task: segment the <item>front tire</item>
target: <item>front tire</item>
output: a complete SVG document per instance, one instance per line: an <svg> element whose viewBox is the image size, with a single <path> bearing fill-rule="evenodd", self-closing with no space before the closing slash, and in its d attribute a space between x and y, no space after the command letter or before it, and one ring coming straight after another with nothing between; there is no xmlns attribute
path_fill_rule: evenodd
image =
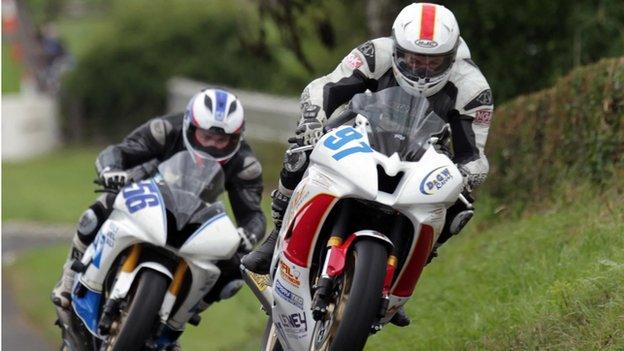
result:
<svg viewBox="0 0 624 351"><path fill-rule="evenodd" d="M262 338L262 342L260 350L263 351L283 351L281 345L277 336L277 331L275 326L273 323L270 317L266 325L264 333Z"/></svg>
<svg viewBox="0 0 624 351"><path fill-rule="evenodd" d="M120 312L120 315L116 323L118 323L117 332L108 339L110 343L103 349L107 351L119 351L142 350L153 329L168 286L168 279L161 273L151 270L146 270L139 273L138 281L136 290L130 301L128 307Z"/></svg>
<svg viewBox="0 0 624 351"><path fill-rule="evenodd" d="M338 289L338 296L334 304L330 305L326 319L316 322L312 338L312 350L328 350L335 351L362 350L368 337L377 313L379 312L388 255L385 246L381 243L376 241L363 239L355 242L354 247L349 253L344 271Z"/></svg>

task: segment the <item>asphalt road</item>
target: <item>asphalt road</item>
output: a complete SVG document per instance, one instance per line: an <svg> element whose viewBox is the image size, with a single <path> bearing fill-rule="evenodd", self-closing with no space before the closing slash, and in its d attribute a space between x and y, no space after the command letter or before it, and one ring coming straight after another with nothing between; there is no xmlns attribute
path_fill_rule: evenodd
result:
<svg viewBox="0 0 624 351"><path fill-rule="evenodd" d="M44 341L43 334L25 319L18 308L14 298L14 292L10 283L7 279L2 279L2 351L51 351L59 348ZM46 246L61 242L68 242L72 229L65 227L47 227L43 228L35 225L21 225L3 224L2 233L2 265L3 269L14 260L15 256L21 251L32 248ZM46 290L43 294L50 294Z"/></svg>

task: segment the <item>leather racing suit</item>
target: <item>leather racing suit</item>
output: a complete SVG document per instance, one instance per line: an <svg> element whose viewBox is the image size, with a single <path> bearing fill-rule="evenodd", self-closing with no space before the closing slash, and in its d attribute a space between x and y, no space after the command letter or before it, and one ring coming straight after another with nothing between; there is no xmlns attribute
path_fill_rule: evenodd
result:
<svg viewBox="0 0 624 351"><path fill-rule="evenodd" d="M152 175L156 170L158 165L180 151L186 150L182 136L183 120L183 112L151 119L130 133L121 143L109 146L100 153L96 161L96 168L99 175L107 167L114 170L129 170L129 178L133 181L138 181ZM261 165L246 141L242 139L240 148L234 156L221 165L225 174L225 186L237 224L254 237L256 242L263 238L266 228L266 220L260 206L261 196L263 189ZM112 205L116 195L112 194L104 194L82 215L77 230L77 236L85 247L92 242L100 227L112 211ZM213 289L204 299L210 304L224 297L220 292L229 282L240 278L239 263L240 256L236 255L231 260L217 263L222 273Z"/></svg>

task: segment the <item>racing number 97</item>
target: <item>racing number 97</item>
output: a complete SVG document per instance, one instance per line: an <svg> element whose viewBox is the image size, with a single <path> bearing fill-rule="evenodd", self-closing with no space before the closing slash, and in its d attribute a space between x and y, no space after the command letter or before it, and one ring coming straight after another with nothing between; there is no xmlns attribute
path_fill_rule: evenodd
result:
<svg viewBox="0 0 624 351"><path fill-rule="evenodd" d="M324 146L332 150L339 150L348 143L355 140L361 139L363 135L354 129L349 127L350 128L345 128L338 131L333 135L328 136L324 143ZM332 157L337 161L343 158L352 154L361 152L368 153L373 151L368 144L364 142L360 142L358 146L348 148L336 153Z"/></svg>
<svg viewBox="0 0 624 351"><path fill-rule="evenodd" d="M132 187L128 187L123 190L123 195L126 200L125 203L130 213L134 213L147 207L159 206L159 199L157 195L157 190L155 184L151 182L142 182L138 184L131 184Z"/></svg>

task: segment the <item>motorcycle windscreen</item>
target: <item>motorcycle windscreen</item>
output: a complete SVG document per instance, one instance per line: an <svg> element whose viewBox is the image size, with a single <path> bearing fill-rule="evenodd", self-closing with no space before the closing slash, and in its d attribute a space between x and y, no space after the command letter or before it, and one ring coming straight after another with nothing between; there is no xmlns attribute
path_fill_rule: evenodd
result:
<svg viewBox="0 0 624 351"><path fill-rule="evenodd" d="M442 134L446 127L446 122L431 110L427 98L423 96L412 96L399 87L393 87L374 93L364 93L356 95L351 101L351 110L367 118L369 122L369 138L370 146L375 150L389 157L396 152L403 161L417 161L424 153L428 147L430 138Z"/></svg>
<svg viewBox="0 0 624 351"><path fill-rule="evenodd" d="M215 203L224 190L224 174L220 164L215 159L201 159L196 162L189 152L181 151L159 165L158 169L159 173L155 178L164 197L167 209L175 218L177 231L182 230L187 223L195 217L197 212L205 208L207 204Z"/></svg>

